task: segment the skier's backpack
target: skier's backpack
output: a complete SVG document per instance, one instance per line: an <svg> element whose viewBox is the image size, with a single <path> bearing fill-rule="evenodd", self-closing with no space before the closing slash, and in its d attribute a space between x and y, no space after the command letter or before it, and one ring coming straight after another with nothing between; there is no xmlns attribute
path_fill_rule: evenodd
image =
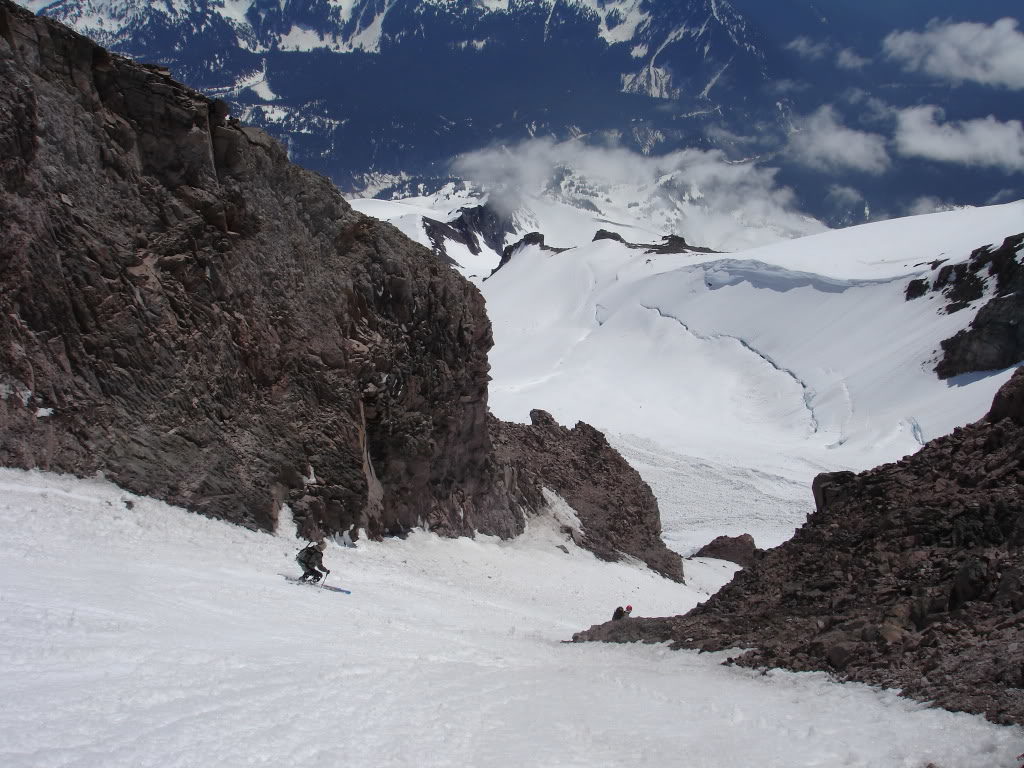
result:
<svg viewBox="0 0 1024 768"><path fill-rule="evenodd" d="M311 550L313 549L313 545L309 545L299 551L295 558L298 563L303 566L308 566L311 555Z"/></svg>

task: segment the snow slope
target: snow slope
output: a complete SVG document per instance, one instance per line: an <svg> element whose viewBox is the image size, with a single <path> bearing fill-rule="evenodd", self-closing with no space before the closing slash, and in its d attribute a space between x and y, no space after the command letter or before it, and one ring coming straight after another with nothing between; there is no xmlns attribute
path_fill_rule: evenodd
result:
<svg viewBox="0 0 1024 768"><path fill-rule="evenodd" d="M685 553L721 532L751 532L760 545L774 545L787 538L813 507L808 484L820 470L868 468L915 451L922 443L982 416L1011 370L941 381L933 373L939 342L969 324L981 303L954 314L940 314L941 294L905 302L904 291L909 278L929 272L932 260L964 261L976 247L1024 230L1024 201L1007 205L894 220L824 233L733 254L650 255L606 239L557 254L531 247L522 250L482 287L494 329L490 406L499 418L525 422L532 407L548 410L563 424L584 420L609 433L659 496L668 540Z"/></svg>
<svg viewBox="0 0 1024 768"><path fill-rule="evenodd" d="M443 540L419 532L405 540L327 548L328 582L352 588L351 597L287 583L277 573L295 572L296 539L255 533L125 493L106 482L0 469L0 763L8 768L289 765L358 766L706 766L718 768L825 766L1009 768L1024 745L1024 730L993 725L978 717L932 710L866 686L834 684L821 674L767 673L720 666L722 655L673 652L659 646L566 645L559 642L579 628L607 618L615 605L631 601L639 615L684 611L729 577L732 568L715 561L690 562L688 586L676 585L634 565L604 563L579 550L538 519L519 541Z"/></svg>

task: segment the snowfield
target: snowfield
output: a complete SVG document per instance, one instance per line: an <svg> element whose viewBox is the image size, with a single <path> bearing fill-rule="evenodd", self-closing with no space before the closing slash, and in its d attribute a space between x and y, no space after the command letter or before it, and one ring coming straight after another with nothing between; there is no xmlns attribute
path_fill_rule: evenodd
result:
<svg viewBox="0 0 1024 768"><path fill-rule="evenodd" d="M350 596L287 583L278 573L298 573L295 538L253 532L123 492L106 481L0 469L0 627L0 763L8 768L255 766L703 766L721 768L824 766L1009 768L1024 747L1024 730L992 725L979 717L933 710L865 686L832 683L824 674L767 673L720 666L724 655L669 651L663 646L564 645L574 631L609 617L614 606L630 602L639 616L685 612L730 577L734 567L716 560L689 561L687 586L671 583L634 564L607 564L574 547L541 518L517 541L442 539L418 532L406 540L327 548L328 583L352 588Z"/></svg>
<svg viewBox="0 0 1024 768"><path fill-rule="evenodd" d="M560 254L526 246L481 286L493 327L491 408L500 419L528 422L531 408L547 409L563 425L583 420L601 429L650 484L660 502L668 542L685 555L720 533L751 533L759 546L774 546L789 538L813 508L809 485L817 472L874 467L916 451L923 443L983 416L1012 369L939 380L933 371L942 341L967 326L991 293L959 313L944 313L945 298L936 292L908 302L903 295L910 279L931 273L932 261L963 262L975 248L1024 231L1024 202L884 221L728 254L648 254L610 240L586 243Z"/></svg>

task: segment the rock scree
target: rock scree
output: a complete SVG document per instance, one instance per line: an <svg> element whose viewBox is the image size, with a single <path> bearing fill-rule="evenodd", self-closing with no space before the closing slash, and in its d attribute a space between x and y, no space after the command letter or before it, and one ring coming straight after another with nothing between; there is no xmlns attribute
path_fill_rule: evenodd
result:
<svg viewBox="0 0 1024 768"><path fill-rule="evenodd" d="M261 131L237 123L224 105L173 81L165 70L114 56L77 33L4 0L0 0L0 440L0 464L89 475L100 472L127 489L254 528L274 529L281 504L288 503L305 537L364 529L374 537L420 525L449 536L481 532L507 537L522 531L526 514L540 509L536 495L505 483L517 470L499 461L490 440L487 394L491 332L479 291L427 249L412 242L391 226L354 212L328 180L289 163L283 148Z"/></svg>
<svg viewBox="0 0 1024 768"><path fill-rule="evenodd" d="M791 540L771 550L706 602L683 616L603 624L577 634L575 640L671 642L673 647L711 650L750 648L732 661L743 666L829 671L841 678L901 689L904 695L950 709L983 714L994 722L1024 724L1024 369L1019 369L1000 390L987 417L930 442L912 456L856 475L848 472L818 476L813 484L817 508Z"/></svg>

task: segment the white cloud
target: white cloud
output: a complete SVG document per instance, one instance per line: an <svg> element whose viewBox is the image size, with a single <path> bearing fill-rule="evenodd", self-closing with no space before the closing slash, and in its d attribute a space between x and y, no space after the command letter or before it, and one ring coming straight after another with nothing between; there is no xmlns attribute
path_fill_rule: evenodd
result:
<svg viewBox="0 0 1024 768"><path fill-rule="evenodd" d="M1024 199L1024 191L1006 188L998 191L985 201L984 205L995 205L1014 201Z"/></svg>
<svg viewBox="0 0 1024 768"><path fill-rule="evenodd" d="M888 127L894 122L897 109L881 99L862 89L851 89L843 93L843 98L848 104L857 106L858 119L861 124L870 123L883 123Z"/></svg>
<svg viewBox="0 0 1024 768"><path fill-rule="evenodd" d="M973 120L944 123L942 109L932 105L902 109L898 114L895 142L900 154L963 165L997 168L1009 173L1024 171L1024 127L1020 121L1001 122L992 116Z"/></svg>
<svg viewBox="0 0 1024 768"><path fill-rule="evenodd" d="M819 60L825 57L829 49L828 43L824 42L816 42L805 36L801 36L796 38L784 47L793 51L803 57L812 60Z"/></svg>
<svg viewBox="0 0 1024 768"><path fill-rule="evenodd" d="M731 162L721 150L686 149L659 156L645 156L618 146L595 147L576 140L558 143L550 139L533 139L511 147L490 148L462 155L453 165L454 174L476 182L489 191L491 201L511 212L530 198L546 193L558 195L558 188L554 183L566 168L593 189L620 189L642 207L658 207L680 226L689 240L729 251L824 230L824 225L800 211L792 189L776 184L776 169L762 167L750 162Z"/></svg>
<svg viewBox="0 0 1024 768"><path fill-rule="evenodd" d="M856 70L861 69L865 66L870 63L870 59L859 56L856 52L848 48L840 51L837 55L836 63L839 68L850 70Z"/></svg>
<svg viewBox="0 0 1024 768"><path fill-rule="evenodd" d="M861 192L853 187L842 185L832 185L829 189L827 196L828 201L835 207L850 207L861 204L865 201Z"/></svg>
<svg viewBox="0 0 1024 768"><path fill-rule="evenodd" d="M917 198L907 206L905 211L906 215L923 215L938 212L954 210L964 207L951 202L945 201L933 196L922 196Z"/></svg>
<svg viewBox="0 0 1024 768"><path fill-rule="evenodd" d="M854 130L843 125L835 110L827 104L810 115L795 121L795 132L791 134L785 152L793 160L808 167L823 171L849 169L875 174L883 173L890 166L890 159L886 150L886 139L882 135Z"/></svg>
<svg viewBox="0 0 1024 768"><path fill-rule="evenodd" d="M1016 90L1024 89L1024 33L1019 32L1017 19L1005 18L990 25L970 22L953 23L934 20L928 24L924 32L906 31L892 33L885 38L883 46L888 56L902 62L906 70L920 71L957 83L968 81Z"/></svg>
<svg viewBox="0 0 1024 768"><path fill-rule="evenodd" d="M780 95L785 95L793 93L798 93L810 89L810 84L806 82L783 78L784 79L770 80L764 84L765 89L770 93Z"/></svg>

